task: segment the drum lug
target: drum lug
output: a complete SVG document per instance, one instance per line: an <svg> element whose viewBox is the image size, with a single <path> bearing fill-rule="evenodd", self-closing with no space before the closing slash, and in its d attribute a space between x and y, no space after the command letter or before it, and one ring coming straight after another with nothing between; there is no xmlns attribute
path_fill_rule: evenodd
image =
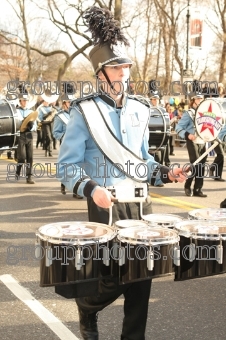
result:
<svg viewBox="0 0 226 340"><path fill-rule="evenodd" d="M37 238L35 242L35 258L37 259L41 259L41 255L42 257L41 252L41 247L40 240Z"/></svg>
<svg viewBox="0 0 226 340"><path fill-rule="evenodd" d="M154 253L151 247L147 252L147 267L149 271L152 271L154 268Z"/></svg>
<svg viewBox="0 0 226 340"><path fill-rule="evenodd" d="M196 247L194 243L190 243L189 248L189 261L192 262L195 260L196 254Z"/></svg>
<svg viewBox="0 0 226 340"><path fill-rule="evenodd" d="M223 246L222 245L218 245L217 248L217 261L219 264L223 264Z"/></svg>
<svg viewBox="0 0 226 340"><path fill-rule="evenodd" d="M46 249L46 267L48 267L52 265L52 250L51 246L47 246Z"/></svg>
<svg viewBox="0 0 226 340"><path fill-rule="evenodd" d="M103 250L103 264L107 266L111 265L110 264L110 251L108 247L104 247Z"/></svg>
<svg viewBox="0 0 226 340"><path fill-rule="evenodd" d="M82 252L81 249L77 249L75 253L75 264L76 270L80 270L83 264L82 262L83 262Z"/></svg>
<svg viewBox="0 0 226 340"><path fill-rule="evenodd" d="M175 266L180 266L180 246L176 246L174 247L173 256L173 261Z"/></svg>
<svg viewBox="0 0 226 340"><path fill-rule="evenodd" d="M119 257L118 255L119 261L119 266L121 266L125 264L125 249L124 247L119 247L118 250Z"/></svg>

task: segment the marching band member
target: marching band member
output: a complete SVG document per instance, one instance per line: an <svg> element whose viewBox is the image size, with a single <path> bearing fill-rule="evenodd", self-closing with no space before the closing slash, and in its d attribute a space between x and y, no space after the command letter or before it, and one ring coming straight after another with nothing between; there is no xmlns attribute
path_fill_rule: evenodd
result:
<svg viewBox="0 0 226 340"><path fill-rule="evenodd" d="M177 180L182 183L186 178L182 173L182 168L175 169L174 175L167 167L159 165L148 152L148 147L149 132L148 128L149 116L149 103L124 92L126 88L132 62L121 49L121 43L129 44L116 24L110 11L102 8L93 7L86 11L84 17L87 22L96 46L90 52L90 58L94 69L100 81L105 82L98 93L78 99L71 104L70 119L60 149L58 161L59 169L59 180L64 182L67 189L87 198L89 221L109 224L109 206L113 211L113 221L124 219L140 219L140 205L134 199L134 203L119 203L112 206L112 197L111 192L112 186L124 188L122 195L127 193L127 188L138 184L130 173L130 169L126 169L126 164L130 163L132 168L133 161L147 164L149 171L147 181L156 184L172 182L178 176ZM121 285L117 285L112 279L100 281L99 295L75 299L78 307L80 322L80 329L83 339L95 340L99 339L97 324L97 312L103 309L123 294L125 298L124 305L124 316L121 340L144 340L151 283L151 279ZM145 214L151 213L151 203L144 203ZM65 178L65 165L73 164L74 169L68 166L68 178ZM146 183L138 182L142 187L147 189Z"/></svg>
<svg viewBox="0 0 226 340"><path fill-rule="evenodd" d="M225 143L226 143L226 123L220 132L218 136L219 139ZM220 203L220 208L226 208L226 199Z"/></svg>
<svg viewBox="0 0 226 340"><path fill-rule="evenodd" d="M62 140L64 135L66 131L66 129L70 116L68 111L70 106L71 100L72 102L72 97L66 94L63 94L61 98L62 104L62 109L58 111L58 112L55 116L53 126L53 136L55 139L60 141L60 145L62 142ZM65 187L65 186L62 182L61 185L61 193L65 195L66 194Z"/></svg>
<svg viewBox="0 0 226 340"><path fill-rule="evenodd" d="M18 164L17 165L16 175L15 176L16 180L19 180L22 166L26 161L26 182L29 184L33 184L35 183L32 178L33 152L33 136L32 132L36 130L37 126L36 121L28 121L27 124L25 120L32 112L35 113L30 109L26 108L27 103L29 99L28 95L24 94L19 94L19 107L17 108L18 116L19 120L24 121L26 126L23 130L23 122L20 128L22 131L20 129L20 136L18 137L17 160ZM36 117L37 119L37 114Z"/></svg>
<svg viewBox="0 0 226 340"><path fill-rule="evenodd" d="M180 137L186 140L187 150L188 150L189 160L191 164L195 162L198 157L202 155L206 150L205 142L199 137L197 137L195 129L194 121L195 115L195 110L198 106L203 100L203 95L197 92L191 99L189 107L190 107L188 111L184 111L182 118L178 122L176 126L176 131ZM195 173L188 177L185 183L185 196L192 196L207 197L207 195L202 192L204 172L204 167L201 165L205 164L207 156L202 159L202 161L196 165L194 171ZM193 179L194 177L194 189L192 194L191 187Z"/></svg>
<svg viewBox="0 0 226 340"><path fill-rule="evenodd" d="M45 156L47 157L48 156L52 157L53 142L52 127L54 118L57 111L53 106L55 105L59 95L55 94L52 94L51 90L50 89L46 89L44 93L41 96L44 101L43 102L39 107L37 110L38 110L38 119L42 125L42 132L43 144L45 152Z"/></svg>

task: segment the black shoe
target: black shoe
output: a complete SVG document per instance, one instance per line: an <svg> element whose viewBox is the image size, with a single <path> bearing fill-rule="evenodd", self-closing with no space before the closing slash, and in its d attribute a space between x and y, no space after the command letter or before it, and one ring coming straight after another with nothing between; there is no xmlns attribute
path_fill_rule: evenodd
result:
<svg viewBox="0 0 226 340"><path fill-rule="evenodd" d="M193 193L194 196L204 197L208 197L207 196L206 194L202 194L204 193L200 190L194 190Z"/></svg>
<svg viewBox="0 0 226 340"><path fill-rule="evenodd" d="M79 199L83 199L83 196L81 196L77 194L73 194L73 197Z"/></svg>
<svg viewBox="0 0 226 340"><path fill-rule="evenodd" d="M193 195L190 188L185 188L185 195L190 197L193 196Z"/></svg>
<svg viewBox="0 0 226 340"><path fill-rule="evenodd" d="M222 178L214 178L215 181L225 182L226 181Z"/></svg>
<svg viewBox="0 0 226 340"><path fill-rule="evenodd" d="M35 184L35 181L32 180L30 176L28 177L26 182L28 183L26 184Z"/></svg>
<svg viewBox="0 0 226 340"><path fill-rule="evenodd" d="M15 175L15 181L19 181L20 177L20 175L16 174Z"/></svg>
<svg viewBox="0 0 226 340"><path fill-rule="evenodd" d="M65 186L61 186L61 193L64 195L66 195Z"/></svg>
<svg viewBox="0 0 226 340"><path fill-rule="evenodd" d="M49 153L49 157L52 157L53 156L52 153Z"/></svg>
<svg viewBox="0 0 226 340"><path fill-rule="evenodd" d="M98 314L94 313L89 314L78 308L80 324L80 332L84 340L97 340L99 339L98 334L97 319L97 315Z"/></svg>
<svg viewBox="0 0 226 340"><path fill-rule="evenodd" d="M209 173L209 177L214 177L214 173L213 170L210 170Z"/></svg>
<svg viewBox="0 0 226 340"><path fill-rule="evenodd" d="M175 156L177 154L171 153L170 154L170 155Z"/></svg>

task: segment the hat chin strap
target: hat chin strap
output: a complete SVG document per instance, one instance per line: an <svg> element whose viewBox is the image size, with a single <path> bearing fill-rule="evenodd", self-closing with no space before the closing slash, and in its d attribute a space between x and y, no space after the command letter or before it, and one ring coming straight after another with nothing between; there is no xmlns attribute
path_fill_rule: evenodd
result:
<svg viewBox="0 0 226 340"><path fill-rule="evenodd" d="M115 90L113 85L112 85L110 80L103 66L100 70L104 75L108 83L111 88L111 89Z"/></svg>

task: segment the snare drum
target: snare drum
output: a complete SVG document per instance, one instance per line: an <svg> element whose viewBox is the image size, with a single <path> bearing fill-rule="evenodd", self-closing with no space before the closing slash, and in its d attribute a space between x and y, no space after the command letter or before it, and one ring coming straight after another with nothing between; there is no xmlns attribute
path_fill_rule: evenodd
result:
<svg viewBox="0 0 226 340"><path fill-rule="evenodd" d="M36 258L40 258L40 286L52 286L70 283L82 282L87 280L93 281L112 276L113 272L113 261L110 257L111 240L116 236L114 229L108 225L90 222L59 222L45 225L39 228L36 234L39 243L36 247Z"/></svg>
<svg viewBox="0 0 226 340"><path fill-rule="evenodd" d="M173 258L175 258L174 253L178 252L178 244L179 240L178 233L172 229L158 227L154 228L148 226L145 228L142 226L138 227L125 228L118 231L117 237L119 242L118 247L118 257L116 261L119 267L119 283L122 284L130 282L148 279L155 277L172 274L174 270Z"/></svg>
<svg viewBox="0 0 226 340"><path fill-rule="evenodd" d="M226 208L205 208L203 209L197 209L193 210L188 213L188 218L191 220L195 219L196 220L221 220L226 221Z"/></svg>
<svg viewBox="0 0 226 340"><path fill-rule="evenodd" d="M174 225L177 223L182 221L184 219L179 216L171 214L150 214L146 215L143 215L142 217L145 222L150 226L154 226L170 228L174 228Z"/></svg>
<svg viewBox="0 0 226 340"><path fill-rule="evenodd" d="M226 272L226 221L187 220L175 225L175 229L177 230L180 237L180 266L175 267L175 280L183 280L190 279L212 275L224 273Z"/></svg>
<svg viewBox="0 0 226 340"><path fill-rule="evenodd" d="M6 150L16 148L18 143L19 129L21 122L18 118L16 109L14 105L9 103L6 99L1 99L0 102L0 150Z"/></svg>

